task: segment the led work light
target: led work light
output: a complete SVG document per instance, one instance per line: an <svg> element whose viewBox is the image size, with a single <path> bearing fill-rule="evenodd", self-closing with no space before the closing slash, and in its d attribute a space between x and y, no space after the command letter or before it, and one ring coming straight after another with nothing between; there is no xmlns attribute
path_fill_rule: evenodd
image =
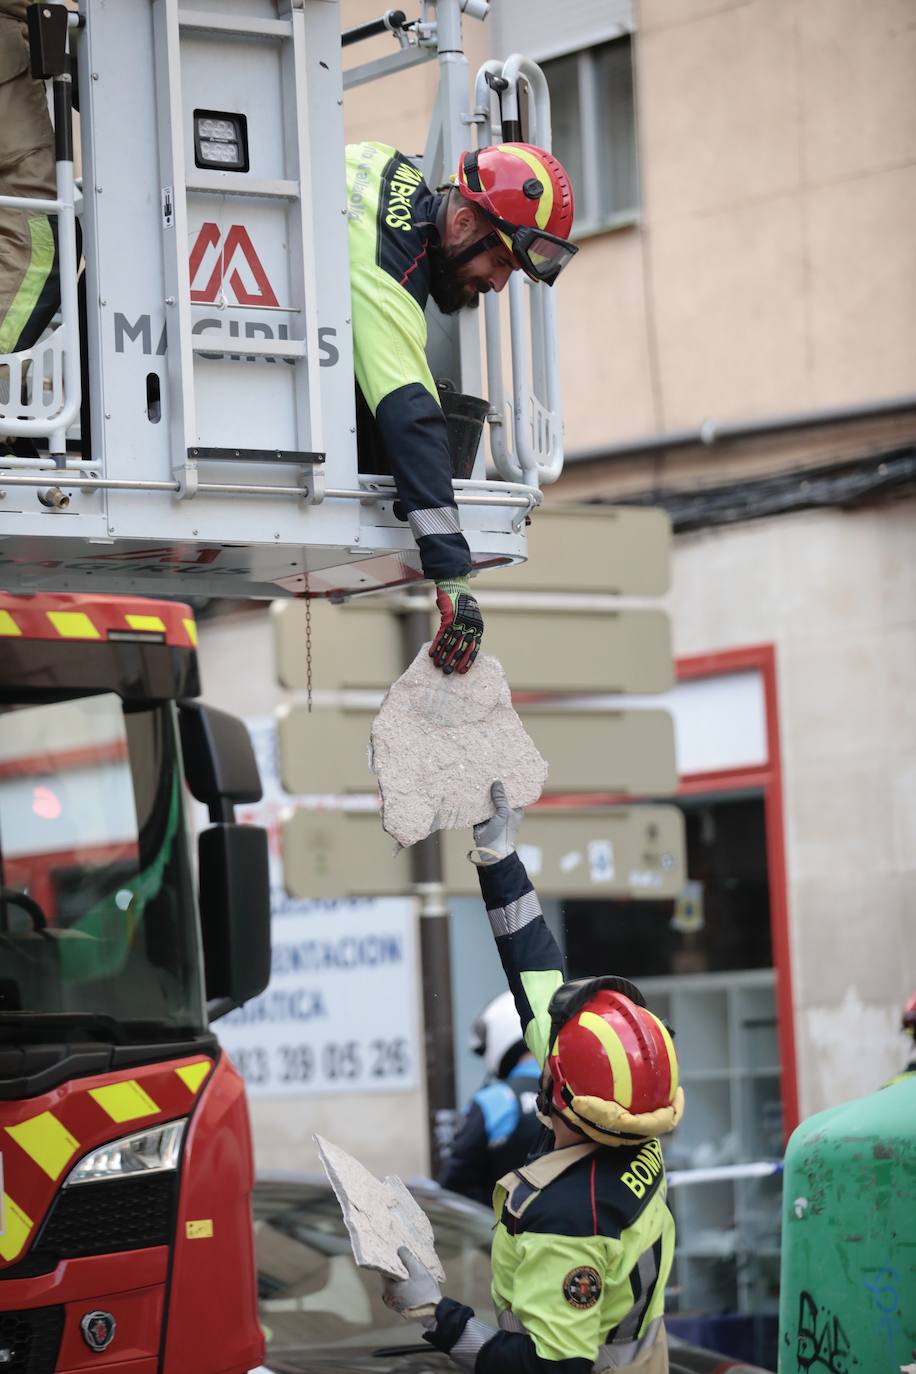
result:
<svg viewBox="0 0 916 1374"><path fill-rule="evenodd" d="M247 120L243 114L239 114L204 110L194 110L195 166L202 168L245 172L249 171Z"/></svg>

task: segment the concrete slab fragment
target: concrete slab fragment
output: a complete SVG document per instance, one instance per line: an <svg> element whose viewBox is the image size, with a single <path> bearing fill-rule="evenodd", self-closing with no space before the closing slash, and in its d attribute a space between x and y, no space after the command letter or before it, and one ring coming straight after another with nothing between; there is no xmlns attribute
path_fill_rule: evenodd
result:
<svg viewBox="0 0 916 1374"><path fill-rule="evenodd" d="M371 729L370 763L380 782L383 828L403 846L409 846L439 829L467 829L493 814L489 785L496 779L502 779L511 806L528 806L540 797L548 773L547 766L512 706L509 685L499 661L483 653L469 674L446 676L434 667L425 645L407 670L390 688Z"/></svg>
<svg viewBox="0 0 916 1374"><path fill-rule="evenodd" d="M320 1136L314 1135L321 1162L341 1207L357 1265L396 1278L408 1278L407 1269L398 1255L399 1247L407 1247L440 1283L444 1281L445 1273L435 1249L432 1225L399 1176L390 1176L380 1181L351 1155Z"/></svg>

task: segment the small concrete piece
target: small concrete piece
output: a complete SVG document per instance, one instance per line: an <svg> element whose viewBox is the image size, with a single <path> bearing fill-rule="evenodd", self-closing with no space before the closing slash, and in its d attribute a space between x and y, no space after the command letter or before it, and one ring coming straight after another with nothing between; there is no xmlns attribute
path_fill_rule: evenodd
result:
<svg viewBox="0 0 916 1374"><path fill-rule="evenodd" d="M394 1278L408 1278L408 1272L398 1254L399 1247L407 1247L439 1282L444 1281L445 1273L435 1249L432 1227L427 1217L399 1177L393 1176L380 1181L348 1153L316 1134L315 1138L322 1164L340 1204L357 1265Z"/></svg>
<svg viewBox="0 0 916 1374"><path fill-rule="evenodd" d="M468 829L494 814L489 787L497 778L503 781L511 807L528 806L539 798L548 774L547 764L528 735L512 705L509 685L499 661L482 653L467 675L445 675L434 667L425 645L407 670L389 689L371 729L370 763L380 782L383 828L405 848L439 829Z"/></svg>

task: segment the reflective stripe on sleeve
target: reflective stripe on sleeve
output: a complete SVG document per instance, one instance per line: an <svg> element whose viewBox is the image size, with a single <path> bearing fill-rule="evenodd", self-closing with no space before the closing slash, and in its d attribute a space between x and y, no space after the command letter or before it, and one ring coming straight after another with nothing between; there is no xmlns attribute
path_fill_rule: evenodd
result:
<svg viewBox="0 0 916 1374"><path fill-rule="evenodd" d="M661 1257L661 1240L657 1240L655 1244L641 1254L630 1280L634 1291L634 1305L619 1325L611 1338L613 1343L632 1341L638 1334L640 1327L652 1298L658 1280Z"/></svg>
<svg viewBox="0 0 916 1374"><path fill-rule="evenodd" d="M494 936L499 937L514 933L542 915L537 893L533 889L505 906L488 910L488 916Z"/></svg>
<svg viewBox="0 0 916 1374"><path fill-rule="evenodd" d="M474 1370L479 1351L496 1333L496 1329L473 1316L466 1324L462 1333L458 1340L448 1353L451 1360L461 1368L470 1372Z"/></svg>
<svg viewBox="0 0 916 1374"><path fill-rule="evenodd" d="M414 539L418 539L423 536L452 534L461 532L457 509L453 507L442 507L411 511L407 516Z"/></svg>

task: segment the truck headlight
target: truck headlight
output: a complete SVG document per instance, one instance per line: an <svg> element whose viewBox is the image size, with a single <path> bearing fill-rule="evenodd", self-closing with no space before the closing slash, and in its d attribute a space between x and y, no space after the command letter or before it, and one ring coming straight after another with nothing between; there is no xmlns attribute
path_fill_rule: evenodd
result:
<svg viewBox="0 0 916 1374"><path fill-rule="evenodd" d="M187 1122L186 1118L139 1132L105 1144L84 1157L71 1171L64 1182L63 1187L79 1184L177 1169L182 1141Z"/></svg>

